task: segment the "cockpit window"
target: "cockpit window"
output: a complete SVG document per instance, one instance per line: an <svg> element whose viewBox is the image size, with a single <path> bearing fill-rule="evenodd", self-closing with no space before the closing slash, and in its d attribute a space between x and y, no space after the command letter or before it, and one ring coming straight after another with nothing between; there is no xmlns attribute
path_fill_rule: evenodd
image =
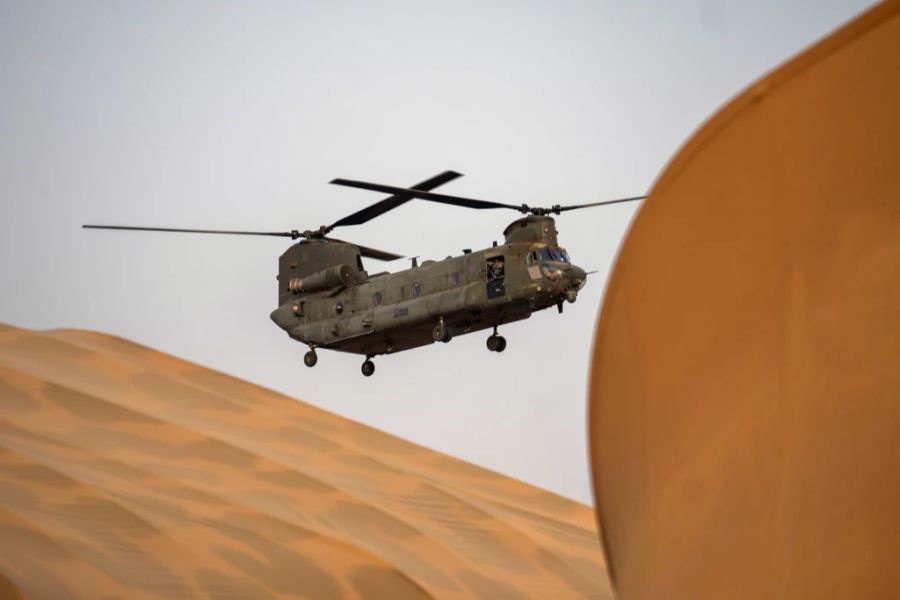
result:
<svg viewBox="0 0 900 600"><path fill-rule="evenodd" d="M555 258L553 259L562 262L569 262L569 258L568 254L565 249L561 248L550 248L551 255Z"/></svg>
<svg viewBox="0 0 900 600"><path fill-rule="evenodd" d="M546 261L565 262L567 263L571 261L566 250L562 248L545 246L537 249L528 254L525 261L529 264L533 264L538 261L542 262Z"/></svg>

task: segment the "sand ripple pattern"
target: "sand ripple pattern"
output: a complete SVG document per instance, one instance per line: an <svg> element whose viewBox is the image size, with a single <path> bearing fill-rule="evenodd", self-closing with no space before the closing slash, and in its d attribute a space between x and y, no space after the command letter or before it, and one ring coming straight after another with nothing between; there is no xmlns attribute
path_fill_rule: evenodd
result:
<svg viewBox="0 0 900 600"><path fill-rule="evenodd" d="M367 598L519 598L612 597L590 507L364 426L277 393L139 345L100 333L70 330L39 332L0 326L0 598Z"/></svg>

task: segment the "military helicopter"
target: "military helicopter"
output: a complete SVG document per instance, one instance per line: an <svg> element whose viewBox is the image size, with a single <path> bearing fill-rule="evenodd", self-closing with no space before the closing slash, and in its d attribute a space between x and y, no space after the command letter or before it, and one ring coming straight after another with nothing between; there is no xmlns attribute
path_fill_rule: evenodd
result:
<svg viewBox="0 0 900 600"><path fill-rule="evenodd" d="M376 371L372 358L438 342L447 343L455 336L492 328L486 343L488 350L502 353L508 344L498 330L501 325L528 318L534 312L554 306L562 313L564 302L574 303L589 274L572 263L566 250L559 246L553 215L572 210L642 200L640 196L568 206L530 207L434 193L430 190L462 176L459 172L447 171L407 188L343 179L332 179L333 184L392 194L386 198L337 221L314 230L275 232L167 228L105 225L82 225L89 229L100 229L288 237L298 241L280 255L278 277L278 306L269 317L292 338L308 346L303 362L310 368L318 363L317 349L327 349L363 355L362 374L368 377ZM363 224L415 198L473 209L511 209L527 215L510 223L503 232L505 243L476 251L465 249L461 255L438 261L412 259L411 267L397 272L368 274L362 263L362 257L386 261L400 259L400 255L328 237L334 228Z"/></svg>

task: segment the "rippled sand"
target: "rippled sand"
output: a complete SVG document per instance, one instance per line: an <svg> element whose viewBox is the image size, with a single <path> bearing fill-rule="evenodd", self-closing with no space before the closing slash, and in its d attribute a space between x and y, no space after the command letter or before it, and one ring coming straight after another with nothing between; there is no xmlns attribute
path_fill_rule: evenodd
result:
<svg viewBox="0 0 900 600"><path fill-rule="evenodd" d="M361 425L277 393L118 338L94 332L67 330L37 332L0 325L0 597L60 598L141 597L209 597L216 598L459 597L512 598L611 597L592 508Z"/></svg>

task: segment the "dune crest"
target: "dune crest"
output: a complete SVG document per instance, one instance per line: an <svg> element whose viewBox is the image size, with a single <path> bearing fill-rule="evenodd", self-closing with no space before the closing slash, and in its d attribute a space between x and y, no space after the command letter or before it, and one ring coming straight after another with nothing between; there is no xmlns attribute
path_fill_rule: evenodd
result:
<svg viewBox="0 0 900 600"><path fill-rule="evenodd" d="M900 302L900 1L881 2L749 87L719 111L686 143L662 174L632 225L610 279L595 339L589 416L595 496L612 578L622 599L897 598L900 580Z"/></svg>
<svg viewBox="0 0 900 600"><path fill-rule="evenodd" d="M262 598L417 597L611 597L591 508L551 493L364 426L282 395L116 337L71 329L37 332L0 325L0 558L0 595L31 598L168 597Z"/></svg>

